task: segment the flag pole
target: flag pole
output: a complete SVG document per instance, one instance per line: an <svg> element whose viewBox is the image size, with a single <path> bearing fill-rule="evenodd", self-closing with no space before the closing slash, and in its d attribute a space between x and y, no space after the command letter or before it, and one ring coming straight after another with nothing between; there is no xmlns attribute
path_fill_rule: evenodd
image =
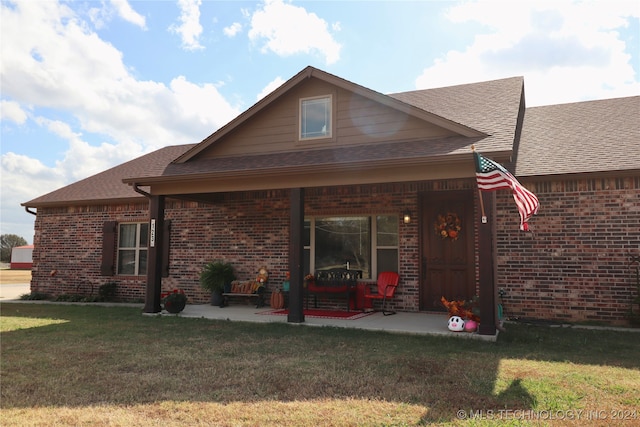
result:
<svg viewBox="0 0 640 427"><path fill-rule="evenodd" d="M494 247L495 207L495 199L492 194L487 201L487 208L492 218L492 222L489 224L485 209L483 192L478 181L479 175L482 170L480 163L480 154L475 151L475 145L471 145L471 149L474 155L474 159L479 200L482 216L482 222L478 227L478 250L477 254L478 258L478 275L479 307L482 316L478 330L479 335L496 336L496 320L497 314L495 276L495 258L496 251Z"/></svg>
<svg viewBox="0 0 640 427"><path fill-rule="evenodd" d="M481 209L481 220L483 224L487 224L487 219L485 211L483 197L482 192L478 186L478 191L479 201ZM472 144L471 149L474 154L475 152L475 145Z"/></svg>

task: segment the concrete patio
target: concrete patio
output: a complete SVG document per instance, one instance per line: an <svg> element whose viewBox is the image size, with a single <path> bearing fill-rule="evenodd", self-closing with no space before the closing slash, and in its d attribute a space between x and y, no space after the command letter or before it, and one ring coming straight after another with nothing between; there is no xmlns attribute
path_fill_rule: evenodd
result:
<svg viewBox="0 0 640 427"><path fill-rule="evenodd" d="M447 313L432 313L398 312L393 315L385 316L379 311L366 316L352 320L339 319L317 318L305 316L305 323L290 323L291 325L310 326L320 326L337 327L396 333L447 336L470 339L476 339L490 341L496 341L498 335L490 336L464 332L452 332L447 329ZM183 317L262 323L287 323L287 315L274 315L264 314L273 310L269 307L259 308L247 305L231 305L223 308L209 305L196 305L188 304L178 316ZM163 311L160 315L176 316Z"/></svg>
<svg viewBox="0 0 640 427"><path fill-rule="evenodd" d="M385 316L379 311L364 317L352 320L305 317L305 323L289 323L293 325L338 327L396 333L447 336L468 339L476 339L488 341L496 341L497 335L492 336L480 335L476 333L456 332L449 331L447 327L447 315L443 313L432 313L398 312L394 315ZM188 304L178 316L182 317L262 323L287 323L287 316L263 314L273 310L269 307L257 308L253 305L241 304L235 304L222 308L206 304ZM29 293L29 284L0 285L0 302L16 302L28 304L34 304L53 303L46 301L20 301L20 295ZM105 305L125 305L120 303L76 303L80 304ZM177 316L164 311L159 315L168 316ZM128 305L142 308L142 304L125 304ZM58 303L62 304L74 304L72 303Z"/></svg>

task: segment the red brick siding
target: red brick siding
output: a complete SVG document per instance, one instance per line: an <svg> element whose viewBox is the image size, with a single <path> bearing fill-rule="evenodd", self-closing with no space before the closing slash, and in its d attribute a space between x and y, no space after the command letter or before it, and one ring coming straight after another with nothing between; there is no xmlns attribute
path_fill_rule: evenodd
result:
<svg viewBox="0 0 640 427"><path fill-rule="evenodd" d="M585 179L551 182L541 182L527 186L540 197L540 213L531 220L532 233L518 232L518 213L508 192L500 192L498 199L498 286L505 288L507 295L503 301L507 316L572 321L592 321L620 324L626 323L631 300L635 297L635 280L629 266L630 254L640 254L640 177Z"/></svg>
<svg viewBox="0 0 640 427"><path fill-rule="evenodd" d="M503 302L507 316L575 321L591 320L612 323L624 323L635 288L628 262L630 253L638 254L640 246L640 177L633 178L524 183L540 197L541 210L531 221L532 234L519 231L519 216L509 191L497 192L497 285L508 293ZM162 280L164 290L179 286L187 292L192 302L205 303L210 297L199 287L198 278L202 266L213 259L222 258L236 266L238 279L245 280L254 278L260 266L266 265L270 271L269 291L283 282L286 273L289 241L289 193L284 190L221 194L210 204L167 200L165 217L172 220L170 243L170 276ZM57 208L39 208L36 221L32 290L53 294L96 291L100 285L112 281L118 282L118 296L122 299L144 299L146 277L100 276L102 225L105 221L131 222L148 220L148 205L143 203L130 205ZM306 189L305 215L399 214L408 209L415 219L409 224L400 224L400 285L392 304L397 310L416 311L419 306L419 256L417 199L420 192L474 188L475 182L471 180L352 186ZM58 270L56 277L49 274L52 270Z"/></svg>
<svg viewBox="0 0 640 427"><path fill-rule="evenodd" d="M172 220L170 248L170 276L163 280L163 287L170 288L176 286L183 288L194 302L207 302L210 296L201 289L199 283L199 274L205 264L215 259L223 259L233 264L239 280L251 280L255 278L260 267L266 265L270 272L270 282L272 286L281 283L288 268L288 253L289 203L288 192L278 191L239 193L223 195L212 205L189 203L168 203L165 216Z"/></svg>
<svg viewBox="0 0 640 427"><path fill-rule="evenodd" d="M148 220L148 203L112 206L74 206L66 208L42 208L38 209L35 225L32 279L32 292L43 292L52 295L68 294L97 295L100 286L115 280L120 284L118 297L127 300L144 300L146 277L116 276L101 276L100 271L102 255L102 228L105 221L131 222Z"/></svg>

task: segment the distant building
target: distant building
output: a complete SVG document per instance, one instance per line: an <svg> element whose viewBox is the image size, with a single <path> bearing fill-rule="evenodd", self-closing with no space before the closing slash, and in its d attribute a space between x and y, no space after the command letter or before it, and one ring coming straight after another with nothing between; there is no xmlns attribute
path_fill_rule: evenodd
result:
<svg viewBox="0 0 640 427"><path fill-rule="evenodd" d="M19 246L12 248L10 267L12 269L23 269L28 270L32 269L33 264L32 257L34 245L26 245L24 246Z"/></svg>

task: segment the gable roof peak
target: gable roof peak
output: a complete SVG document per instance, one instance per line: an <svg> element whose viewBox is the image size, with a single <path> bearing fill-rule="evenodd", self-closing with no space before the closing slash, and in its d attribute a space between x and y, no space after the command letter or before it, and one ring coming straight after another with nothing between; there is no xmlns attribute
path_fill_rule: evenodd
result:
<svg viewBox="0 0 640 427"><path fill-rule="evenodd" d="M309 65L299 72L276 89L258 101L245 111L210 135L186 153L174 160L174 163L184 163L195 157L220 139L267 107L292 89L310 78L316 78L335 86L372 100L386 106L409 114L467 137L473 137L486 136L487 134L444 116L423 109L418 106L373 90L357 84Z"/></svg>

